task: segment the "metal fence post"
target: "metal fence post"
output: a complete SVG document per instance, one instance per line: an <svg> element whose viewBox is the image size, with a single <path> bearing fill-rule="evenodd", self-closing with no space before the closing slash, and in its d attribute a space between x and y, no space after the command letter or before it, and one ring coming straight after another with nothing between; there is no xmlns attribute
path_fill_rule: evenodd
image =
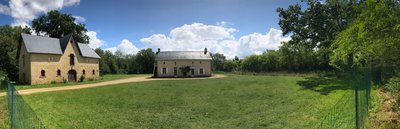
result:
<svg viewBox="0 0 400 129"><path fill-rule="evenodd" d="M9 119L10 123L10 128L13 129L14 127L14 113L13 115L14 111L14 91L13 87L10 83L8 79L7 79L6 83L8 87L9 95L8 94L9 100L9 105L10 121Z"/></svg>
<svg viewBox="0 0 400 129"><path fill-rule="evenodd" d="M351 76L349 77L353 79L350 80L350 84L353 86L354 86L355 103L355 125L356 129L359 129L359 105L358 98L359 100L358 92L359 88L358 90L358 83L357 85L354 81L358 78L356 78L353 70L351 70L350 74Z"/></svg>

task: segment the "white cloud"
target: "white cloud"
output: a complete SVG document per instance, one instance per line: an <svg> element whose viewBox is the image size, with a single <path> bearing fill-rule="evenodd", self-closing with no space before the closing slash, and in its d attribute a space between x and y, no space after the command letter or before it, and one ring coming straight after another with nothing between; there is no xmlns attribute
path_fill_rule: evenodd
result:
<svg viewBox="0 0 400 129"><path fill-rule="evenodd" d="M85 33L87 34L86 35L90 38L89 41L89 47L93 48L94 49L99 48L99 47L104 45L106 42L102 40L100 40L97 36L97 32L93 31L89 31Z"/></svg>
<svg viewBox="0 0 400 129"><path fill-rule="evenodd" d="M103 50L110 51L113 53L116 53L114 52L119 51L126 55L131 54L136 54L139 50L133 43L126 39L123 39L120 44L115 47L107 48Z"/></svg>
<svg viewBox="0 0 400 129"><path fill-rule="evenodd" d="M269 50L274 50L278 49L281 44L279 44L283 41L289 41L290 39L290 37L284 37L282 36L282 32L283 31L272 28L271 28L268 33L264 35L259 33L255 33L243 36L238 40L240 44L240 47L243 47L247 49L247 51L245 50L241 51L242 53L240 54L246 54L250 52L250 53L259 54L263 52L268 49Z"/></svg>
<svg viewBox="0 0 400 129"><path fill-rule="evenodd" d="M14 20L12 24L14 26L22 26L29 25L28 22L29 22L35 18L41 13L45 13L51 10L57 10L67 6L71 6L79 4L80 0L10 0L8 6L0 4L0 12L1 14L10 15Z"/></svg>
<svg viewBox="0 0 400 129"><path fill-rule="evenodd" d="M188 25L184 25L180 27L175 28L171 30L169 35L159 34L155 34L150 36L146 38L142 38L140 41L144 43L145 47L149 47L154 49L161 48L162 51L181 50L202 50L207 47L211 52L215 53L219 52L224 54L228 58L234 58L234 56L238 56L242 58L248 55L253 54L257 54L261 53L267 49L276 49L280 46L280 42L290 40L290 37L286 37L282 36L282 31L277 29L272 28L265 34L255 33L243 36L237 39L232 34L238 30L232 28L226 27L226 22L220 22L215 25L207 25L200 23L195 23Z"/></svg>
<svg viewBox="0 0 400 129"><path fill-rule="evenodd" d="M75 19L74 23L75 21L76 25L78 23L82 23L86 21L87 20L83 17L79 16L73 16Z"/></svg>
<svg viewBox="0 0 400 129"><path fill-rule="evenodd" d="M10 8L4 5L0 4L0 14L10 15Z"/></svg>

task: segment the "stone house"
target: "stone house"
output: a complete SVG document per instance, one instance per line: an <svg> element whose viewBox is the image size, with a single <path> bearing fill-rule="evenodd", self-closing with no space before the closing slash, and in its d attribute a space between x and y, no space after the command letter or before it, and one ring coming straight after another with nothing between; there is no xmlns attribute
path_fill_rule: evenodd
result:
<svg viewBox="0 0 400 129"><path fill-rule="evenodd" d="M155 77L205 77L210 76L212 75L211 68L211 61L212 59L210 54L207 50L207 48L206 47L204 51L160 51L160 49L156 52L156 56L153 75Z"/></svg>
<svg viewBox="0 0 400 129"><path fill-rule="evenodd" d="M88 46L88 44L78 43L74 41L72 34L67 35L61 38L55 38L31 35L27 34L21 34L21 41L19 45L18 53L19 63L19 82L25 84L44 84L54 82L65 82L63 81L73 82L77 81L83 76L85 80L92 79L99 79L99 61L100 57L93 49Z"/></svg>

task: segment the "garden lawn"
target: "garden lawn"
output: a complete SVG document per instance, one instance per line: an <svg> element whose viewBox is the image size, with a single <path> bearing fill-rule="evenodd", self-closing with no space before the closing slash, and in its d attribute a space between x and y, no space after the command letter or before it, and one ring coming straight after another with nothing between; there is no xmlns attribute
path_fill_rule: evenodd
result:
<svg viewBox="0 0 400 129"><path fill-rule="evenodd" d="M306 79L299 76L263 76L241 75L229 75L225 78L192 80L178 80L156 81L123 84L85 89L33 94L24 96L25 100L31 105L48 128L58 129L59 128L278 128L312 128L317 126L323 116L327 115L330 108L345 94L352 90L339 86L339 81L333 80L322 83L318 81Z"/></svg>

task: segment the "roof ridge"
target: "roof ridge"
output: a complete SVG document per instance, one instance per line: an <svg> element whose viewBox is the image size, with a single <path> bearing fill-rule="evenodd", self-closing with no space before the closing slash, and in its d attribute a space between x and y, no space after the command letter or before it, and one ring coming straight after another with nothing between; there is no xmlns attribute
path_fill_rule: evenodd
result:
<svg viewBox="0 0 400 129"><path fill-rule="evenodd" d="M159 51L162 52L205 52L203 51Z"/></svg>
<svg viewBox="0 0 400 129"><path fill-rule="evenodd" d="M60 38L48 37L40 35L35 35L23 33L20 34L22 35L33 36L43 38L56 39L60 40Z"/></svg>

